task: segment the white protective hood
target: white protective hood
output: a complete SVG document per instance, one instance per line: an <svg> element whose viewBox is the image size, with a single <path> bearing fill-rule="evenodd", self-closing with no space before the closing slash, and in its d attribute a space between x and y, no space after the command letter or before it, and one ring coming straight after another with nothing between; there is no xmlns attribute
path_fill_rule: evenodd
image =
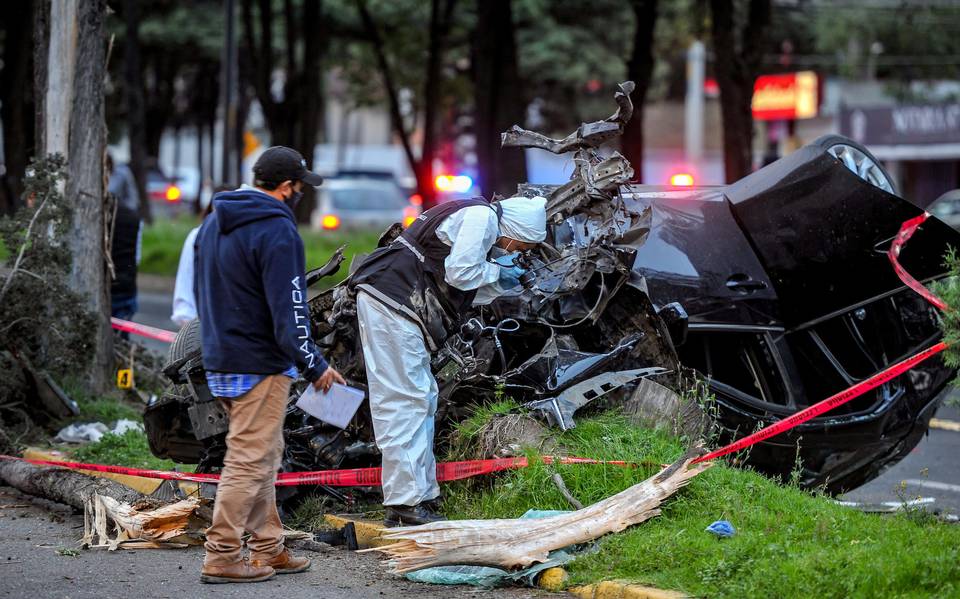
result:
<svg viewBox="0 0 960 599"><path fill-rule="evenodd" d="M498 203L502 208L502 216L500 220L500 235L514 239L521 242L538 243L544 241L546 237L546 216L545 209L546 199L542 197L528 198L518 196L502 200Z"/></svg>

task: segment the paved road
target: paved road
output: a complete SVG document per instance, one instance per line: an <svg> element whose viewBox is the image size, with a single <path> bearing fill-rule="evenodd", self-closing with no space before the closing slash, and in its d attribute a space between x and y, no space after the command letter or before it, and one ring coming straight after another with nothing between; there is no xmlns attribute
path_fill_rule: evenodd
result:
<svg viewBox="0 0 960 599"><path fill-rule="evenodd" d="M846 500L872 503L891 502L902 502L902 498L913 499L919 496L935 499L928 507L960 515L960 444L960 409L944 405L938 412L936 418L950 428L933 428L910 455L875 480L844 496ZM152 290L142 291L140 295L140 312L133 318L138 322L171 330L175 328L169 317L171 311L172 293L157 290L163 286L155 281L149 286ZM166 351L166 344L147 340L147 346L156 351ZM960 399L960 391L953 394Z"/></svg>
<svg viewBox="0 0 960 599"><path fill-rule="evenodd" d="M933 498L934 502L927 508L960 515L960 458L960 410L951 406L942 406L936 414L934 424L928 434L908 456L874 480L844 496L846 500L874 503L887 502L900 502L904 499L912 500L918 497ZM958 397L960 393L954 391L953 396Z"/></svg>
<svg viewBox="0 0 960 599"><path fill-rule="evenodd" d="M570 596L520 588L486 591L470 587L429 585L411 582L387 573L384 561L375 555L355 553L334 547L323 553L298 552L314 560L311 570L303 574L280 576L270 581L255 584L203 585L198 582L204 552L200 547L166 550L82 550L75 556L58 554L58 550L73 549L82 535L83 518L65 506L26 496L9 487L0 486L0 598L36 598L103 599L109 597L139 597L179 599L208 596L257 599L267 596L289 599L327 599L344 598L373 599L394 598L441 599L456 597L527 599Z"/></svg>
<svg viewBox="0 0 960 599"><path fill-rule="evenodd" d="M135 322L174 331L178 328L170 319L172 312L172 290L168 292L164 290L145 290L141 289L138 294L139 309L133 319ZM159 352L165 355L169 345L163 342L139 337L139 341L152 351Z"/></svg>

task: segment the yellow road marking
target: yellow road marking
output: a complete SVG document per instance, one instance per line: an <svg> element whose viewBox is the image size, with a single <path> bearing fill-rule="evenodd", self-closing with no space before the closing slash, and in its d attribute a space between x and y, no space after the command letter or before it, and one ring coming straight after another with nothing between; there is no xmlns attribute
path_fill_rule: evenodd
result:
<svg viewBox="0 0 960 599"><path fill-rule="evenodd" d="M960 432L960 422L949 420L934 418L932 418L930 422L930 427L939 429L952 431L956 432Z"/></svg>

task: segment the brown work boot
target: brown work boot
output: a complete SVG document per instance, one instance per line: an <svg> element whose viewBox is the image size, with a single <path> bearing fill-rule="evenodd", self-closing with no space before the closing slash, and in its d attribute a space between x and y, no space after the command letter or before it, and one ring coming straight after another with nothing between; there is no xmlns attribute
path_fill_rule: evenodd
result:
<svg viewBox="0 0 960 599"><path fill-rule="evenodd" d="M264 566L272 568L278 574L288 574L304 572L310 568L311 562L308 558L302 557L294 557L285 547L282 552L276 556L268 560L253 560L253 564L257 566Z"/></svg>
<svg viewBox="0 0 960 599"><path fill-rule="evenodd" d="M266 581L274 577L277 573L271 566L254 564L245 559L239 562L222 566L210 565L204 565L201 571L200 582L205 583L245 583Z"/></svg>

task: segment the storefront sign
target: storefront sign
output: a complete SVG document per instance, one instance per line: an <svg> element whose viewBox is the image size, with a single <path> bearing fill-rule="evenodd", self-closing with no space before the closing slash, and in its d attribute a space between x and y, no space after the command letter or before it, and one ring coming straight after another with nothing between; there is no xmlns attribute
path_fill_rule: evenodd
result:
<svg viewBox="0 0 960 599"><path fill-rule="evenodd" d="M871 108L854 108L844 107L840 113L840 133L866 145L936 144L953 143L960 143L960 104L944 104L942 105L917 105Z"/></svg>
<svg viewBox="0 0 960 599"><path fill-rule="evenodd" d="M759 76L755 82L752 103L752 111L754 120L777 120L813 118L817 115L819 103L818 82L818 75L810 70L792 73Z"/></svg>

